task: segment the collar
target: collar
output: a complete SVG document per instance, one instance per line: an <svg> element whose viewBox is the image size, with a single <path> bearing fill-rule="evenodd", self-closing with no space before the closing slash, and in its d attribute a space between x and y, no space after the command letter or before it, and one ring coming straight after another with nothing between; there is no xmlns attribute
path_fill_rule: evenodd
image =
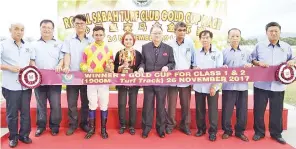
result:
<svg viewBox="0 0 296 149"><path fill-rule="evenodd" d="M79 40L78 35L79 34L75 34L71 37ZM88 40L89 38L87 34L86 35L85 33L84 38Z"/></svg>
<svg viewBox="0 0 296 149"><path fill-rule="evenodd" d="M93 43L98 46L103 46L105 42L103 41L102 40L101 44L99 44L94 41Z"/></svg>
<svg viewBox="0 0 296 149"><path fill-rule="evenodd" d="M233 51L231 50L236 51L234 48L230 47L230 51ZM237 50L241 51L240 47L238 46Z"/></svg>
<svg viewBox="0 0 296 149"><path fill-rule="evenodd" d="M281 47L281 43L279 39L277 43L275 44L277 45L273 45L272 42L271 44L269 40L267 40L263 43L267 44L265 45L269 47L269 46L273 46L272 47L276 46Z"/></svg>
<svg viewBox="0 0 296 149"><path fill-rule="evenodd" d="M179 44L179 46L183 44L184 44L185 38L184 38L181 43L180 45L178 42L176 38L175 40L178 46Z"/></svg>
<svg viewBox="0 0 296 149"><path fill-rule="evenodd" d="M153 42L152 41L153 48L159 48L162 46L162 42L160 43L158 47L155 46Z"/></svg>
<svg viewBox="0 0 296 149"><path fill-rule="evenodd" d="M212 47L212 44L209 50L210 53L214 51L216 51L216 49ZM200 52L204 52L204 48L202 47L200 51Z"/></svg>
<svg viewBox="0 0 296 149"><path fill-rule="evenodd" d="M41 38L37 41L41 41L46 42L45 39L44 41L42 37L39 37ZM50 40L56 41L56 39L54 37Z"/></svg>
<svg viewBox="0 0 296 149"><path fill-rule="evenodd" d="M12 41L14 41L12 42L16 44L16 42L12 37L8 38ZM25 44L25 42L22 38L21 40L21 43L24 44Z"/></svg>

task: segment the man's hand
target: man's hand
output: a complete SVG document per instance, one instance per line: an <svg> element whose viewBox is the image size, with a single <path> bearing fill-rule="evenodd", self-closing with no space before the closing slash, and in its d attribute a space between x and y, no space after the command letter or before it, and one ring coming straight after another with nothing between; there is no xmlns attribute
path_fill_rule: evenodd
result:
<svg viewBox="0 0 296 149"><path fill-rule="evenodd" d="M144 69L143 68L139 68L138 73L144 73Z"/></svg>
<svg viewBox="0 0 296 149"><path fill-rule="evenodd" d="M222 68L228 68L228 66L227 65L223 65Z"/></svg>
<svg viewBox="0 0 296 149"><path fill-rule="evenodd" d="M269 67L269 65L263 62L258 61L258 66L265 68Z"/></svg>
<svg viewBox="0 0 296 149"><path fill-rule="evenodd" d="M290 60L287 62L287 66L291 67L296 65L295 62L296 60Z"/></svg>
<svg viewBox="0 0 296 149"><path fill-rule="evenodd" d="M105 73L106 72L112 73L113 72L110 65L106 65L105 69Z"/></svg>
<svg viewBox="0 0 296 149"><path fill-rule="evenodd" d="M210 96L214 96L216 93L215 87L213 85L210 89Z"/></svg>
<svg viewBox="0 0 296 149"><path fill-rule="evenodd" d="M88 73L93 73L95 71L93 69L89 68L88 69Z"/></svg>
<svg viewBox="0 0 296 149"><path fill-rule="evenodd" d="M162 67L161 71L166 72L168 71L168 67L167 66L163 66L165 67Z"/></svg>
<svg viewBox="0 0 296 149"><path fill-rule="evenodd" d="M57 65L55 69L55 72L59 72L58 73L62 71L62 66L58 65Z"/></svg>
<svg viewBox="0 0 296 149"><path fill-rule="evenodd" d="M70 69L69 66L65 66L63 69L64 74L65 73L69 73Z"/></svg>
<svg viewBox="0 0 296 149"><path fill-rule="evenodd" d="M248 63L244 65L244 68L248 68L252 67L252 64L250 63Z"/></svg>
<svg viewBox="0 0 296 149"><path fill-rule="evenodd" d="M21 68L17 66L9 66L9 70L12 72L17 73L19 72Z"/></svg>
<svg viewBox="0 0 296 149"><path fill-rule="evenodd" d="M200 70L200 68L196 66L194 66L193 69Z"/></svg>

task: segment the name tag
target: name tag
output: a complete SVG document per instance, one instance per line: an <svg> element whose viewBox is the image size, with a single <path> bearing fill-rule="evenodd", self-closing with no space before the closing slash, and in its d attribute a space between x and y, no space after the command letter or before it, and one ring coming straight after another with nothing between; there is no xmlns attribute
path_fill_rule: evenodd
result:
<svg viewBox="0 0 296 149"><path fill-rule="evenodd" d="M245 58L245 54L243 52L241 55L242 60L246 59Z"/></svg>
<svg viewBox="0 0 296 149"><path fill-rule="evenodd" d="M214 55L210 57L212 58L211 59L214 61L216 60L216 56Z"/></svg>
<svg viewBox="0 0 296 149"><path fill-rule="evenodd" d="M189 62L191 59L191 53L190 48L186 48L186 57Z"/></svg>

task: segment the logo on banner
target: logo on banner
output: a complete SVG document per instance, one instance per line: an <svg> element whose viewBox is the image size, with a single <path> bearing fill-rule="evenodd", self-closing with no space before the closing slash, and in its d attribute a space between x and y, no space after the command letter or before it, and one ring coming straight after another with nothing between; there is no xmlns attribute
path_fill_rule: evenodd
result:
<svg viewBox="0 0 296 149"><path fill-rule="evenodd" d="M278 68L275 75L276 79L276 81L278 81L284 84L290 84L294 82L296 78L295 73L296 75L296 70L295 66L289 67L284 63L285 64L281 64Z"/></svg>
<svg viewBox="0 0 296 149"><path fill-rule="evenodd" d="M42 80L42 76L40 72L36 67L32 66L28 66L20 70L19 75L19 81L21 85L27 88L34 89L32 88L36 88L41 85Z"/></svg>
<svg viewBox="0 0 296 149"><path fill-rule="evenodd" d="M133 0L133 1L137 6L142 7L148 6L152 1L153 0Z"/></svg>
<svg viewBox="0 0 296 149"><path fill-rule="evenodd" d="M74 77L72 74L63 74L62 77L62 82L66 84L67 84L71 83Z"/></svg>

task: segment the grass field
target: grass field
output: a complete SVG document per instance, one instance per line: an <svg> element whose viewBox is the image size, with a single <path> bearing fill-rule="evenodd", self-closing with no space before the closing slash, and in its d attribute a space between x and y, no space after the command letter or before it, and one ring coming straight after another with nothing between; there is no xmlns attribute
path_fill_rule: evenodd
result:
<svg viewBox="0 0 296 149"><path fill-rule="evenodd" d="M293 83L287 86L287 88L285 94L285 103L286 103L296 106L296 82Z"/></svg>
<svg viewBox="0 0 296 149"><path fill-rule="evenodd" d="M285 93L285 102L292 105L296 106L296 80L295 82L287 86L287 89ZM296 47L294 46L295 47L291 47L293 48L293 53L295 57L296 55Z"/></svg>

